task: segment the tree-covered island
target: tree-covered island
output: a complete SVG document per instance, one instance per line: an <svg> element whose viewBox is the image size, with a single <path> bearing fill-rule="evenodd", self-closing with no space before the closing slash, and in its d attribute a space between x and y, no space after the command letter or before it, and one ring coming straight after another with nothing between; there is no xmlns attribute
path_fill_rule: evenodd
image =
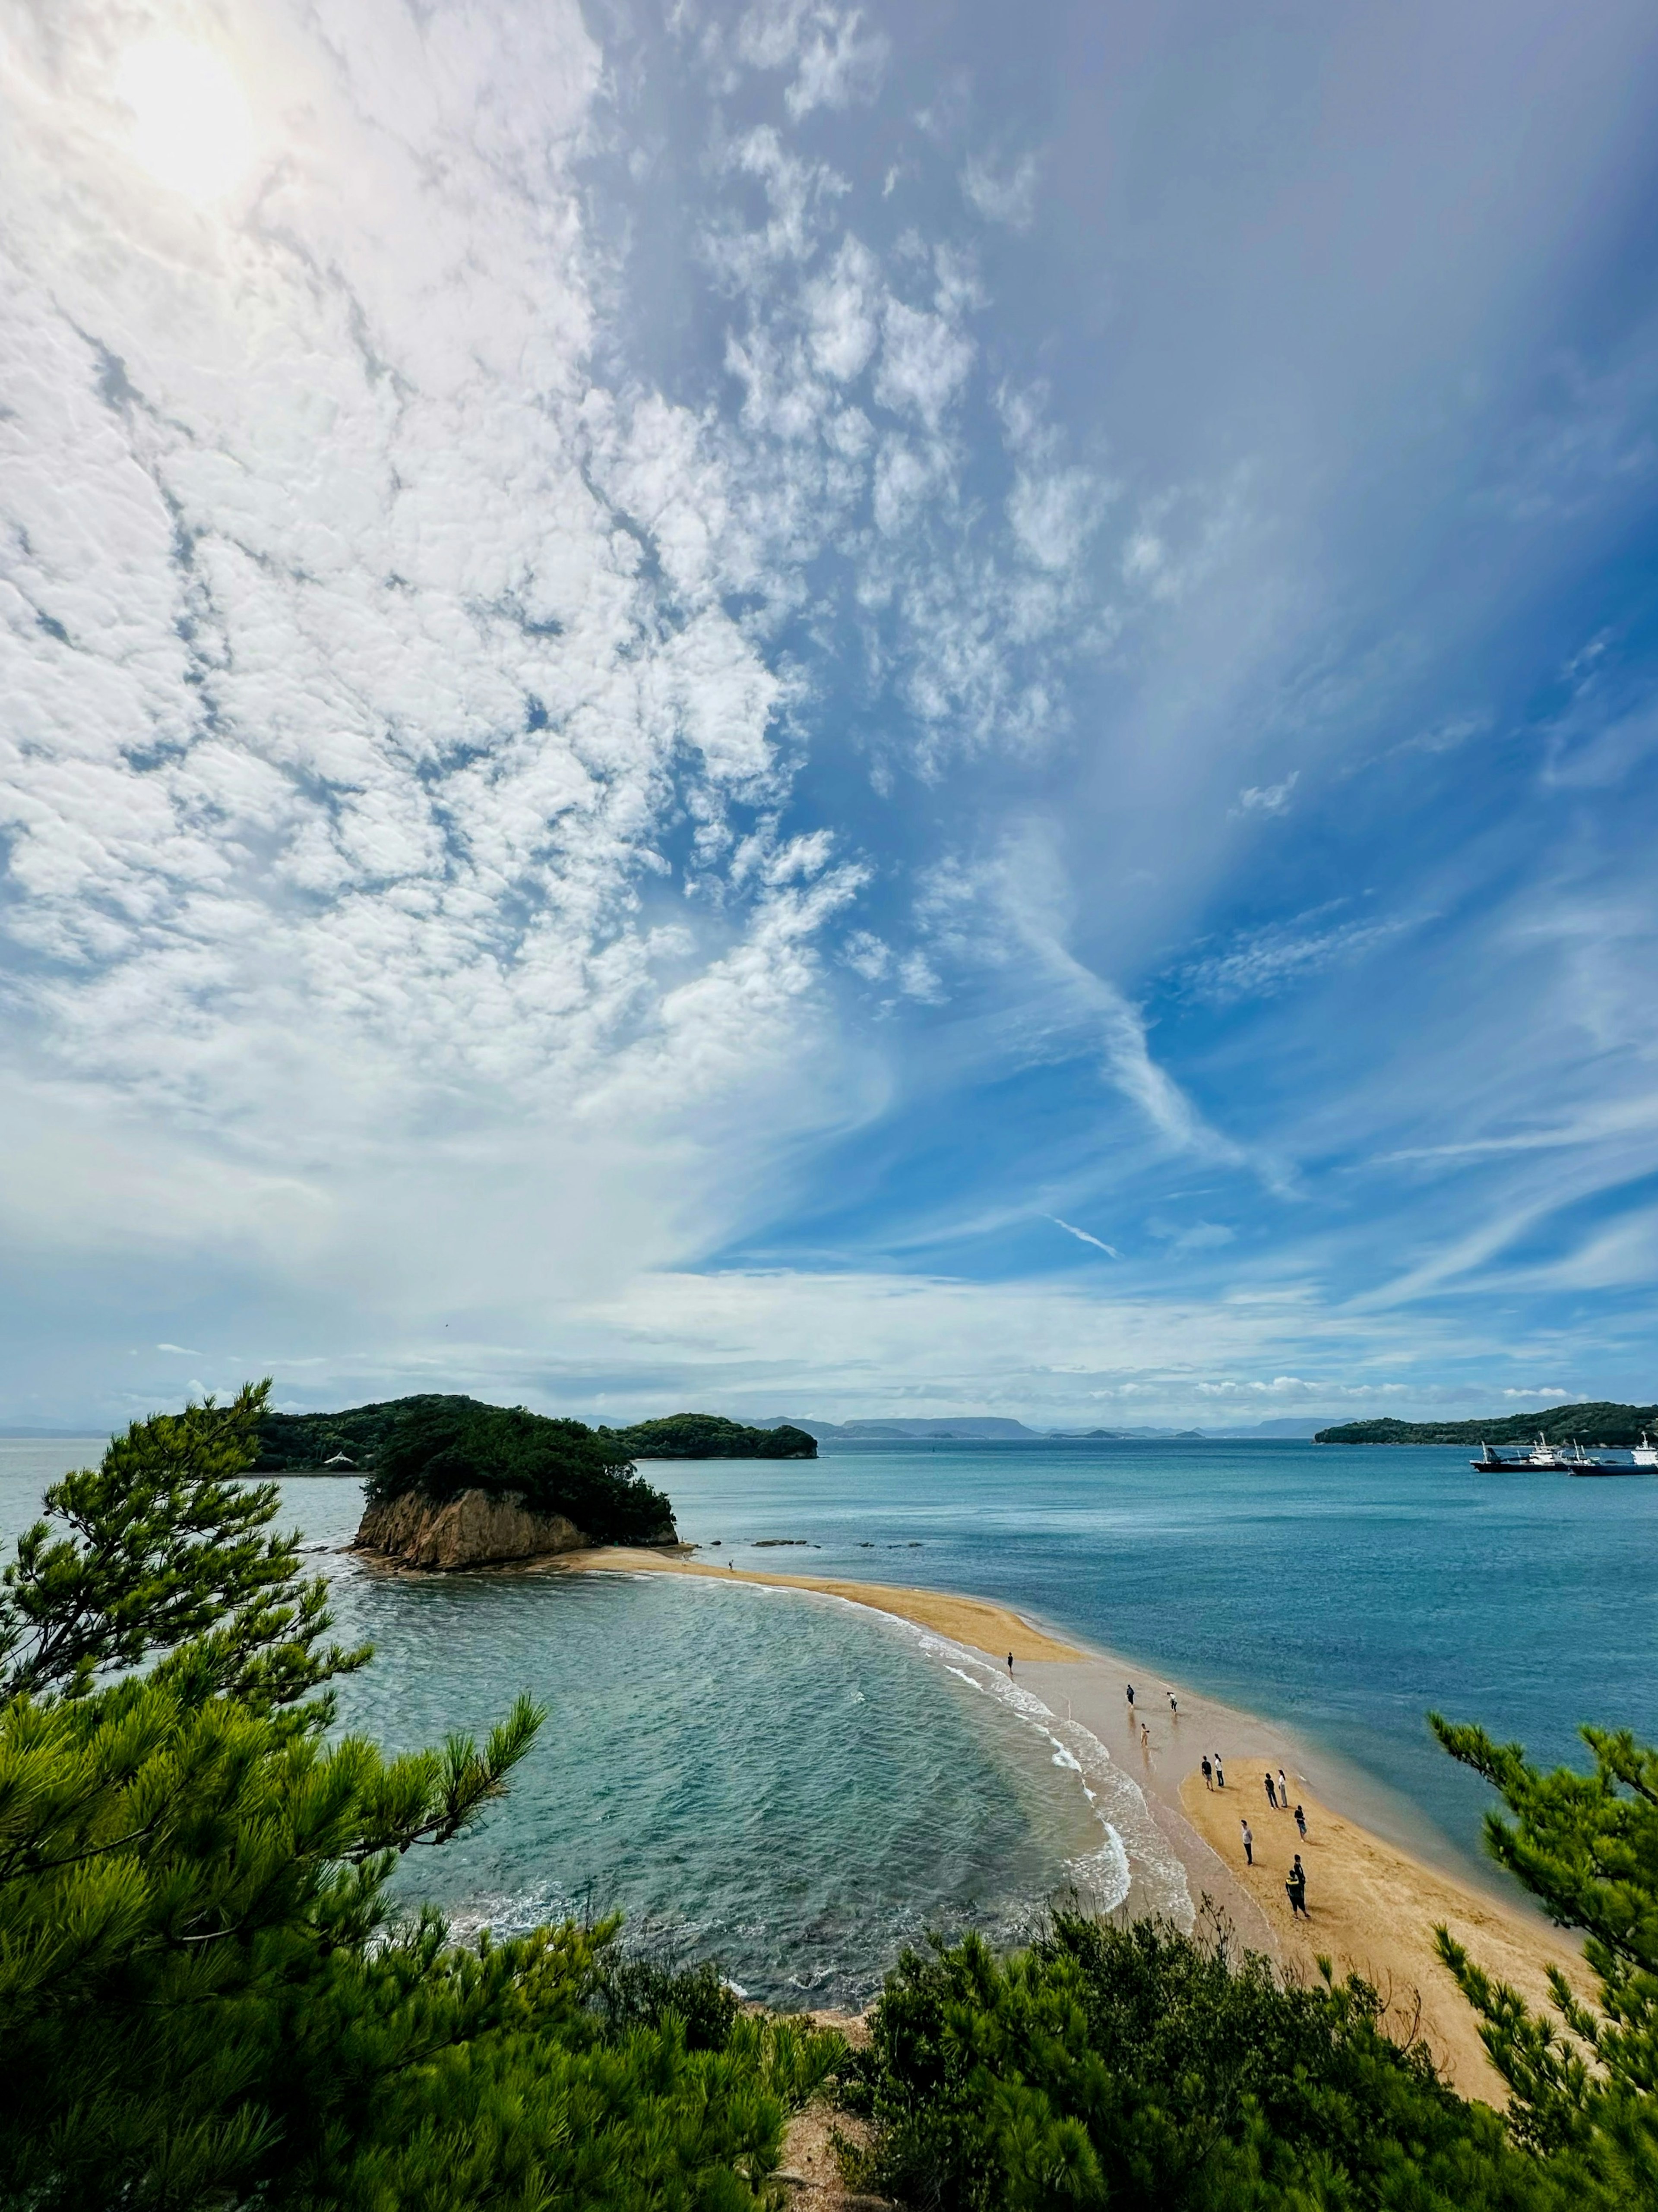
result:
<svg viewBox="0 0 1658 2212"><path fill-rule="evenodd" d="M1413 1445L1532 1444L1539 1436L1548 1443L1624 1448L1638 1444L1643 1434L1658 1430L1658 1405L1641 1407L1602 1401L1588 1401L1554 1408L1462 1421L1413 1423L1387 1417L1348 1423L1318 1431L1313 1440L1315 1443Z"/></svg>
<svg viewBox="0 0 1658 2212"><path fill-rule="evenodd" d="M457 1394L419 1394L334 1412L298 1414L265 1411L259 1422L257 1472L268 1474L330 1472L375 1474L393 1436L409 1439L442 1433L455 1449L464 1436L488 1463L536 1449L594 1466L621 1467L637 1460L723 1458L808 1459L817 1456L817 1441L805 1431L785 1425L771 1428L751 1427L709 1413L681 1413L616 1430L494 1406ZM406 1458L403 1443L393 1453Z"/></svg>

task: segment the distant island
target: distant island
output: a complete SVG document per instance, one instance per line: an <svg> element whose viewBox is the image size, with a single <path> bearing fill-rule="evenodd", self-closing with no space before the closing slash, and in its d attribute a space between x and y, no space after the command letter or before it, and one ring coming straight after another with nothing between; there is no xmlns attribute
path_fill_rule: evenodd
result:
<svg viewBox="0 0 1658 2212"><path fill-rule="evenodd" d="M1315 1443L1397 1445L1457 1445L1530 1443L1540 1435L1545 1443L1562 1446L1579 1440L1586 1445L1626 1447L1638 1443L1643 1435L1658 1428L1658 1406L1638 1407L1603 1401L1592 1401L1528 1413L1500 1415L1471 1421L1413 1423L1389 1418L1349 1423L1318 1431L1313 1440Z"/></svg>
<svg viewBox="0 0 1658 2212"><path fill-rule="evenodd" d="M527 1422L546 1424L566 1435L601 1439L603 1463L618 1466L640 1460L719 1458L811 1459L817 1455L817 1441L806 1431L783 1425L753 1428L708 1413L682 1413L617 1430L494 1407L465 1395L431 1393L370 1403L338 1412L297 1414L268 1412L260 1423L257 1472L266 1474L333 1473L372 1474L379 1466L387 1442L399 1424L421 1423L449 1413L472 1422L474 1416L512 1413Z"/></svg>

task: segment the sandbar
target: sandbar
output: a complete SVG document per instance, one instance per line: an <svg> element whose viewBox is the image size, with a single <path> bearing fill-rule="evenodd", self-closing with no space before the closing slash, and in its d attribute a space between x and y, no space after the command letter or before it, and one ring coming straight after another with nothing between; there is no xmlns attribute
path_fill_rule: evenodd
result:
<svg viewBox="0 0 1658 2212"><path fill-rule="evenodd" d="M660 1572L763 1584L838 1597L905 1620L1004 1664L1011 1652L1020 1680L1054 1711L1088 1728L1141 1786L1154 1820L1186 1868L1191 1896L1224 1917L1240 1946L1266 1952L1290 1975L1313 1978L1322 1955L1340 1975L1357 1972L1381 1993L1395 2036L1424 2039L1442 2075L1466 2094L1501 2105L1506 2093L1478 2038L1475 2016L1434 1951L1434 1927L1445 1923L1487 1970L1520 1990L1534 2008L1548 2011L1547 1970L1558 1966L1585 1996L1592 1988L1576 1941L1545 1921L1493 1868L1489 1887L1467 1880L1371 1829L1339 1802L1350 1779L1284 1729L1186 1689L1117 1655L1070 1645L1006 1607L968 1596L902 1586L744 1570L663 1551L608 1547L558 1556L537 1565L552 1571ZM1269 1808L1263 1777L1282 1767L1308 1821L1303 1841L1289 1811ZM1283 1880L1297 1850L1308 1873L1308 1918L1295 1918ZM1220 1753L1227 1787L1206 1788L1200 1760ZM1253 1832L1254 1864L1246 1864L1240 1821L1247 1817Z"/></svg>
<svg viewBox="0 0 1658 2212"><path fill-rule="evenodd" d="M1045 1632L1009 1608L975 1598L904 1586L742 1570L656 1550L611 1547L553 1555L536 1565L555 1571L657 1571L792 1589L836 1597L900 1618L1003 1660L1010 1652L1016 1662L1079 1662L1084 1654Z"/></svg>

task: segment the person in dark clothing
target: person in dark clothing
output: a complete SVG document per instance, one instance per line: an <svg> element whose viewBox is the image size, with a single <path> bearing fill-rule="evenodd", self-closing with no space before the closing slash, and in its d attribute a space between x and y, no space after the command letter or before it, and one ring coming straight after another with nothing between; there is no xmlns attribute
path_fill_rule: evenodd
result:
<svg viewBox="0 0 1658 2212"><path fill-rule="evenodd" d="M1277 1810L1277 1803L1272 1776L1268 1772L1264 1778L1265 1787L1270 1808Z"/></svg>
<svg viewBox="0 0 1658 2212"><path fill-rule="evenodd" d="M1007 1662L1009 1672L1011 1677L1014 1673L1014 1654L1010 1651L1008 1656Z"/></svg>
<svg viewBox="0 0 1658 2212"><path fill-rule="evenodd" d="M1299 1852L1295 1856L1291 1871L1286 1881L1286 1888L1292 1908L1292 1917L1308 1917L1306 1904L1306 1874Z"/></svg>
<svg viewBox="0 0 1658 2212"><path fill-rule="evenodd" d="M1126 1698L1128 1705L1132 1707L1135 1702L1135 1692L1133 1685L1130 1682L1126 1686Z"/></svg>
<svg viewBox="0 0 1658 2212"><path fill-rule="evenodd" d="M1206 1788L1212 1791L1214 1787L1211 1761L1205 1754L1201 1760L1201 1770L1205 1784Z"/></svg>
<svg viewBox="0 0 1658 2212"><path fill-rule="evenodd" d="M1302 1806L1299 1803L1295 1807L1294 1816L1301 1838L1305 1840L1307 1833L1307 1823Z"/></svg>
<svg viewBox="0 0 1658 2212"><path fill-rule="evenodd" d="M1253 1834L1246 1819L1240 1821L1242 1840L1247 1864L1253 1867Z"/></svg>

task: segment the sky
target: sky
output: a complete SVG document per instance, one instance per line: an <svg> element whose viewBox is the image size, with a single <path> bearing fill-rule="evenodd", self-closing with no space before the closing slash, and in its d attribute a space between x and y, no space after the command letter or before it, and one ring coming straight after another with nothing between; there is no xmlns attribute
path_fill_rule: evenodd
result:
<svg viewBox="0 0 1658 2212"><path fill-rule="evenodd" d="M840 6L838 0L0 0L0 1425L109 1424L264 1373L294 1409L439 1389L609 1420L698 1406L739 1415L1007 1414L1045 1427L1484 1413L1594 1396L1650 1402L1658 1252L1658 15L1642 3L1157 4Z"/></svg>

